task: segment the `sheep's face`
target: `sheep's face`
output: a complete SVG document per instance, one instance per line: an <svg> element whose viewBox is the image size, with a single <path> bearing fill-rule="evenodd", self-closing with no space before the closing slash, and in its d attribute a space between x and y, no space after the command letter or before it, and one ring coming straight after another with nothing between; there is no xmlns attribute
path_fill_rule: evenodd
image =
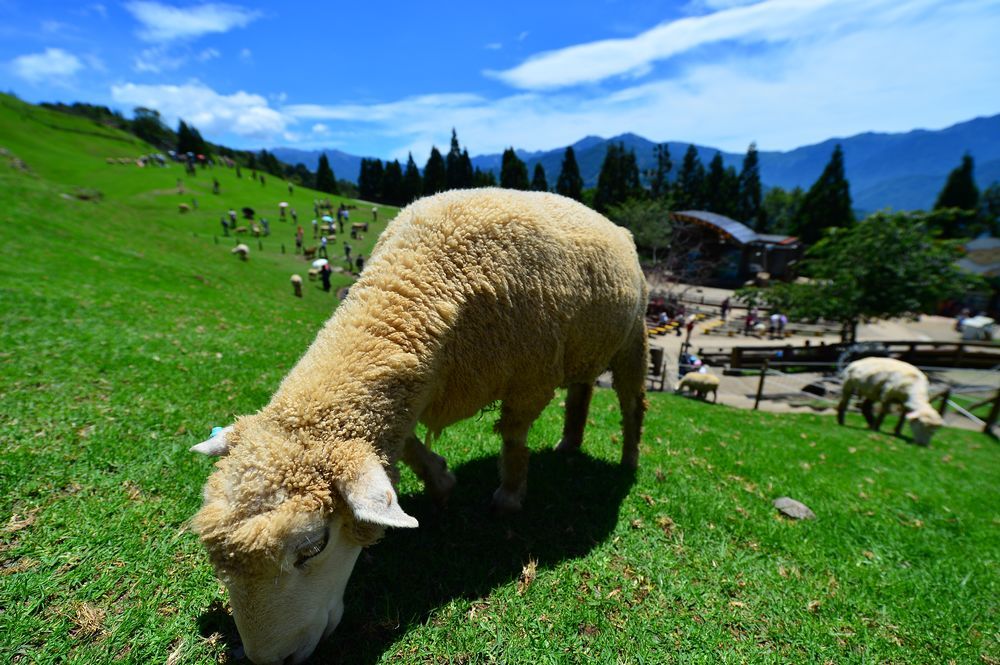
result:
<svg viewBox="0 0 1000 665"><path fill-rule="evenodd" d="M914 441L920 445L924 446L929 445L931 438L935 431L943 425L943 421L939 413L929 406L909 412L905 416L909 424L914 437Z"/></svg>
<svg viewBox="0 0 1000 665"><path fill-rule="evenodd" d="M338 517L324 523L317 514L303 529L296 531L286 543L279 563L266 569L247 573L230 572L223 568L218 571L229 592L234 618L248 658L255 663L297 663L307 658L321 641L336 629L344 612L344 592L362 546L346 535L344 520Z"/></svg>
<svg viewBox="0 0 1000 665"><path fill-rule="evenodd" d="M385 470L375 456L361 457L345 481L327 481L308 460L323 451L315 451L251 421L241 421L218 436L194 447L198 452L226 455L232 446L233 454L220 462L205 486L203 507L193 520L218 574L229 591L234 618L248 657L255 663L298 663L309 656L320 641L335 630L344 611L343 594L361 548L379 539L385 526L416 527L417 521L403 512Z"/></svg>

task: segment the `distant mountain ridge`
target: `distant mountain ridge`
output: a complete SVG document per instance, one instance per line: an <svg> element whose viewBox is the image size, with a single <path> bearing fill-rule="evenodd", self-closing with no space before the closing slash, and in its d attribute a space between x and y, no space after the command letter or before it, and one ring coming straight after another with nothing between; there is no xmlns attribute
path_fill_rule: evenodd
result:
<svg viewBox="0 0 1000 665"><path fill-rule="evenodd" d="M834 138L788 151L759 151L761 178L765 187L809 188L822 172L836 144L844 149L846 171L855 208L867 212L887 207L898 209L925 209L932 206L950 171L958 166L966 151L975 159L975 175L981 189L1000 179L1000 114L965 121L940 130L914 130L902 133L865 133L843 138ZM609 142L620 142L635 152L640 170L653 169L655 142L632 133L606 138L588 135L572 145L586 187L595 186ZM336 150L305 151L289 148L276 148L272 151L281 160L291 164L302 162L314 171L320 154L325 151L337 177L357 181L361 158ZM532 173L536 164L542 164L551 188L556 183L565 151L564 147L547 151L516 151ZM709 146L696 145L701 161L706 167L717 152L721 152L725 165L740 169L745 154L720 151ZM502 154L489 154L472 157L473 166L499 174ZM690 143L669 140L668 145L676 171ZM426 159L416 158L421 168Z"/></svg>

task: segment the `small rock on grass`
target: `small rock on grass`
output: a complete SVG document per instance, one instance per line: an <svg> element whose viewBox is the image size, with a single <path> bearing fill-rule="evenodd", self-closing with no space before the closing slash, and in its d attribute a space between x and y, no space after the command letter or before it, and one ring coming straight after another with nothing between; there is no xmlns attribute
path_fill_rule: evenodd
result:
<svg viewBox="0 0 1000 665"><path fill-rule="evenodd" d="M786 497L781 497L773 501L773 505L783 514L794 519L815 519L816 515L807 506L796 500Z"/></svg>

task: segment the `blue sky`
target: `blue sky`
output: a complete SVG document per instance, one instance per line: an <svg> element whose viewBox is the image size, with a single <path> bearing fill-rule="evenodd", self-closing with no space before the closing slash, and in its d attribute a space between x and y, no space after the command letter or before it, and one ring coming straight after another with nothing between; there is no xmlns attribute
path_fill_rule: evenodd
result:
<svg viewBox="0 0 1000 665"><path fill-rule="evenodd" d="M29 101L81 101L108 105L129 114L136 105L157 108L172 127L180 117L196 125L207 139L234 147L326 147L384 159L405 158L408 151L422 164L432 144L447 148L452 126L472 155L502 151L508 145L531 150L558 148L591 134L607 137L630 131L658 141L678 139L742 153L752 140L763 150L780 150L861 132L939 128L977 116L1000 114L1000 0L677 0L473 3L469 2L163 2L150 0L58 2L0 0L0 88Z"/></svg>

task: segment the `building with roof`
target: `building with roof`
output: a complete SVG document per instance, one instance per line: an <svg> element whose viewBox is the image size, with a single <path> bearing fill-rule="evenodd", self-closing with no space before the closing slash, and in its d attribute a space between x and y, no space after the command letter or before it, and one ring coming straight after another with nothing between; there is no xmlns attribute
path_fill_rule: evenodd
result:
<svg viewBox="0 0 1000 665"><path fill-rule="evenodd" d="M688 210L671 213L670 217L675 226L690 231L687 254L689 263L702 265L706 270L691 273L704 275L702 281L728 286L740 285L753 278L759 273L766 273L772 278L789 279L795 276L795 267L802 257L804 250L803 244L797 237L771 234L759 234L744 224L723 215L707 211Z"/></svg>

